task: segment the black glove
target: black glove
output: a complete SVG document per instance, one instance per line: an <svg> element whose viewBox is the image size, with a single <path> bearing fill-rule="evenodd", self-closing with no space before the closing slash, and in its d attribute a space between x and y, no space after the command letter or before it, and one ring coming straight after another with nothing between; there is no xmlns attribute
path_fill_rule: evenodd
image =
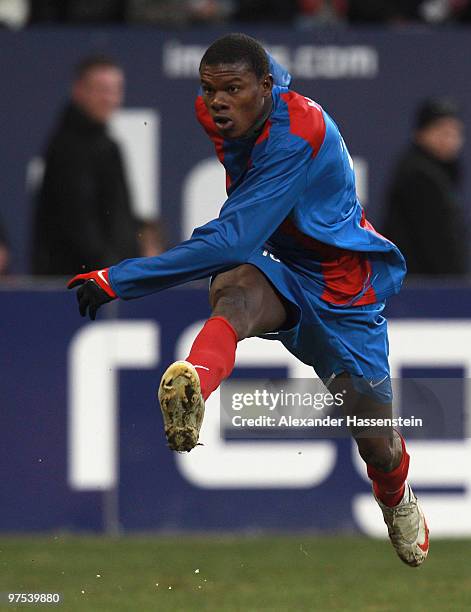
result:
<svg viewBox="0 0 471 612"><path fill-rule="evenodd" d="M77 298L79 305L79 310L82 317L86 316L88 308L88 314L91 320L95 320L97 311L102 305L115 299L118 297L111 287L108 277L109 268L77 275L70 280L67 285L68 289L79 286L77 293Z"/></svg>

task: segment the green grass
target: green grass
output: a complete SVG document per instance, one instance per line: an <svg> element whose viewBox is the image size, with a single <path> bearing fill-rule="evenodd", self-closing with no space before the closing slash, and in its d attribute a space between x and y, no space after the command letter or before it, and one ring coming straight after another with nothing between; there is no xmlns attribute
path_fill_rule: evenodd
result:
<svg viewBox="0 0 471 612"><path fill-rule="evenodd" d="M212 611L216 612L361 611L471 611L471 541L433 541L429 558L421 569L408 568L398 560L388 542L356 537L320 537L298 535L294 536L244 537L227 536L201 537L125 537L117 539L63 536L37 537L0 537L0 592L62 592L65 603L57 609L67 611L145 612L149 611L184 612ZM32 609L28 606L2 605L1 609L17 610ZM52 606L34 606L44 610Z"/></svg>

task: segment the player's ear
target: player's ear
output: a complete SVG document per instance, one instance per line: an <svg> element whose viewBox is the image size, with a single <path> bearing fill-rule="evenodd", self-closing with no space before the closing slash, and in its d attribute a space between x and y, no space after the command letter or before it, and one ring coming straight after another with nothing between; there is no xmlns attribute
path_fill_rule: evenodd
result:
<svg viewBox="0 0 471 612"><path fill-rule="evenodd" d="M263 79L261 84L262 86L264 97L267 97L271 94L273 86L273 77L271 74L267 74Z"/></svg>

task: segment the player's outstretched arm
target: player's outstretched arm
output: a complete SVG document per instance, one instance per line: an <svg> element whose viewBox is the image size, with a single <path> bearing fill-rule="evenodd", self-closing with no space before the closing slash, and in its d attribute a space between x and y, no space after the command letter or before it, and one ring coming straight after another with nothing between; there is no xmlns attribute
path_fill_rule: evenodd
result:
<svg viewBox="0 0 471 612"><path fill-rule="evenodd" d="M283 143L275 142L269 152L253 159L253 164L243 181L231 194L221 210L219 217L194 230L191 238L157 257L142 258L126 260L110 268L110 284L121 299L134 299L187 282L210 276L215 273L244 263L255 249L261 247L287 216L295 205L306 187L308 167L313 154L310 146L299 139L297 146L286 148Z"/></svg>
<svg viewBox="0 0 471 612"><path fill-rule="evenodd" d="M290 212L305 188L309 161L312 153L309 144L301 142L301 146L285 148L282 144L275 143L271 151L255 159L243 183L233 192L224 205L218 218L195 230L190 239L156 257L128 259L107 269L79 275L71 280L72 286L83 283L78 299L81 313L94 317L98 308L105 302L117 297L128 300L140 297L194 280L207 277L215 273L244 263L255 249L262 246ZM106 284L101 277L106 271Z"/></svg>
<svg viewBox="0 0 471 612"><path fill-rule="evenodd" d="M109 268L103 269L82 274L78 274L69 281L67 287L71 289L78 286L77 297L80 313L84 318L88 314L91 320L95 320L97 311L102 305L115 299L118 297L111 286L108 278Z"/></svg>

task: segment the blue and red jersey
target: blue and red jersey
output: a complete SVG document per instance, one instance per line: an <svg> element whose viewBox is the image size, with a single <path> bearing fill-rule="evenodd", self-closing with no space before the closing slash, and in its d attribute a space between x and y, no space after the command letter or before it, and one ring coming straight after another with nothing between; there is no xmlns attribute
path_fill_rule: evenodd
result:
<svg viewBox="0 0 471 612"><path fill-rule="evenodd" d="M289 75L278 66L272 64L276 82L284 84L274 86L272 96L272 111L261 131L252 137L225 141L219 134L200 95L196 102L197 117L214 143L218 157L225 167L228 198L222 207L218 218L194 230L190 239L157 257L130 259L110 268L109 279L118 296L126 299L138 297L189 281L210 276L246 262L257 249L266 248L282 261L304 276L312 289L325 301L340 305L357 305L373 303L399 291L405 274L405 261L397 247L375 231L367 220L356 195L353 163L338 128L326 112L315 102L289 89Z"/></svg>

